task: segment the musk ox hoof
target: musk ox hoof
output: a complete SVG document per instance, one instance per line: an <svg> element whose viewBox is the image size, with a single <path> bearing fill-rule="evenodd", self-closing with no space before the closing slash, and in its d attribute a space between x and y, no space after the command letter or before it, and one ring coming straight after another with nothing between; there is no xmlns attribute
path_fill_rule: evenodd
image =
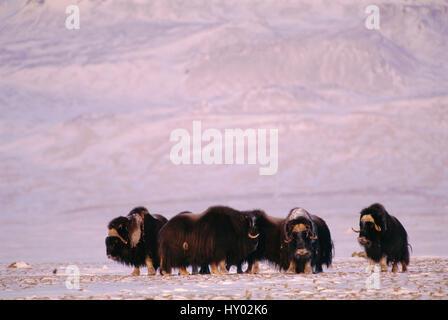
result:
<svg viewBox="0 0 448 320"><path fill-rule="evenodd" d="M259 268L253 268L252 270L248 270L244 273L249 274L259 274L260 271Z"/></svg>
<svg viewBox="0 0 448 320"><path fill-rule="evenodd" d="M179 275L190 275L190 273L184 268L180 268L179 271Z"/></svg>
<svg viewBox="0 0 448 320"><path fill-rule="evenodd" d="M374 266L373 265L369 265L365 270L366 273L372 273L374 269Z"/></svg>
<svg viewBox="0 0 448 320"><path fill-rule="evenodd" d="M152 269L148 268L148 276L152 276L156 275L156 271L153 267Z"/></svg>
<svg viewBox="0 0 448 320"><path fill-rule="evenodd" d="M312 270L310 265L311 264L307 263L304 268L304 273L307 274L312 274Z"/></svg>

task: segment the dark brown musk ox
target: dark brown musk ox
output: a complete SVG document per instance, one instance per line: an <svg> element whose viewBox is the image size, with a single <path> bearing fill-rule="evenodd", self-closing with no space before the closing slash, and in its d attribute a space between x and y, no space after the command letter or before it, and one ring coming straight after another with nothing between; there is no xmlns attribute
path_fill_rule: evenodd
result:
<svg viewBox="0 0 448 320"><path fill-rule="evenodd" d="M193 275L200 274L211 274L210 269L208 265L196 266L198 265L192 265L192 273ZM180 212L179 214L194 214L190 211L182 211L184 212ZM198 270L199 266L201 268Z"/></svg>
<svg viewBox="0 0 448 320"><path fill-rule="evenodd" d="M108 235L105 240L107 257L120 263L134 267L133 275L140 275L140 267L146 265L148 270L148 275L155 275L156 271L159 266L158 245L158 234L160 229L168 220L164 217L157 214L151 215L145 207L136 207L130 211L126 217L122 216L116 218L110 221L108 225Z"/></svg>
<svg viewBox="0 0 448 320"><path fill-rule="evenodd" d="M381 271L387 271L387 265L392 264L392 272L396 272L398 263L401 263L402 268L402 272L406 272L409 261L409 251L408 236L405 229L398 219L387 212L383 205L375 203L361 211L359 221L360 230L351 229L355 232L359 233L358 242L364 248L366 255L371 262L367 269L369 273L373 270L375 263L380 263Z"/></svg>
<svg viewBox="0 0 448 320"><path fill-rule="evenodd" d="M323 219L315 215L309 214L305 209L299 208L293 208L285 219L277 218L262 214L257 217L257 228L260 232L258 248L247 258L249 263L247 272L251 273L255 273L259 272L258 265L259 261L266 260L279 268L289 273L319 273L323 271L322 267L324 264L328 267L331 265L334 252L334 248L329 228Z"/></svg>
<svg viewBox="0 0 448 320"><path fill-rule="evenodd" d="M181 213L172 218L159 232L159 250L161 274L171 274L172 268L179 268L180 274L189 274L186 269L189 265L204 267L210 265L212 274L223 274L228 273L226 265L236 265L242 263L250 253L254 251L258 244L258 233L254 223L247 211L240 211L224 206L214 206L199 214L189 214Z"/></svg>

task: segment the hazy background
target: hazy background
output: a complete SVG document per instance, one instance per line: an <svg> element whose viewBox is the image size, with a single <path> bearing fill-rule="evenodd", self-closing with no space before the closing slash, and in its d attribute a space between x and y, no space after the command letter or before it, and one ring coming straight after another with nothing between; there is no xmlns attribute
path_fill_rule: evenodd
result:
<svg viewBox="0 0 448 320"><path fill-rule="evenodd" d="M284 217L292 207L301 206L325 219L331 229L337 257L344 257L361 250L350 227L357 226L359 210L375 202L380 202L407 227L414 255L448 255L448 63L448 1L374 1L380 8L380 30L365 29L365 9L373 1L329 1L225 0L209 1L77 0L0 1L0 261L102 261L106 259L104 242L108 221L141 205L168 218L183 210L199 212L214 204L229 205L239 209L263 208L270 215ZM192 129L192 120L201 120L203 128L277 128L279 132L279 166L276 176L259 176L258 165L175 166L169 159L171 131L176 128ZM74 3L80 7L80 30L67 30L65 7Z"/></svg>

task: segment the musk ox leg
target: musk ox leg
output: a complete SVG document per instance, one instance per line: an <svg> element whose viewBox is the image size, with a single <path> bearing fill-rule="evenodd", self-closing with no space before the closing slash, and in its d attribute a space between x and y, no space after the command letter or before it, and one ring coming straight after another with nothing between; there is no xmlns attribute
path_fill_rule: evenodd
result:
<svg viewBox="0 0 448 320"><path fill-rule="evenodd" d="M156 275L156 271L153 265L152 259L148 256L145 258L145 262L147 266L148 271L148 275Z"/></svg>
<svg viewBox="0 0 448 320"><path fill-rule="evenodd" d="M208 265L202 265L199 271L200 274L209 274L211 273Z"/></svg>
<svg viewBox="0 0 448 320"><path fill-rule="evenodd" d="M213 263L210 264L211 268L211 274L219 274L219 272L217 264L213 262Z"/></svg>
<svg viewBox="0 0 448 320"><path fill-rule="evenodd" d="M286 272L287 273L295 273L295 271L296 267L294 262L292 261L291 260L289 267Z"/></svg>
<svg viewBox="0 0 448 320"><path fill-rule="evenodd" d="M163 260L161 256L160 274L163 276L166 276L171 275L171 268L166 268L164 264L163 265Z"/></svg>
<svg viewBox="0 0 448 320"><path fill-rule="evenodd" d="M369 259L370 263L368 267L366 269L366 273L370 273L374 271L373 270L375 265L375 261L373 259Z"/></svg>
<svg viewBox="0 0 448 320"><path fill-rule="evenodd" d="M323 272L322 265L323 264L319 263L315 265L313 272L313 274L317 274Z"/></svg>
<svg viewBox="0 0 448 320"><path fill-rule="evenodd" d="M259 261L257 260L255 261L254 261L251 272L249 273L258 274L260 272L259 263Z"/></svg>
<svg viewBox="0 0 448 320"><path fill-rule="evenodd" d="M227 261L223 260L219 262L220 274L228 274L228 271L226 267L226 262Z"/></svg>
<svg viewBox="0 0 448 320"><path fill-rule="evenodd" d="M132 273L131 272L131 276L138 276L140 275L140 271L139 267L135 267Z"/></svg>
<svg viewBox="0 0 448 320"><path fill-rule="evenodd" d="M401 261L402 271L403 272L407 272L407 265L405 261Z"/></svg>
<svg viewBox="0 0 448 320"><path fill-rule="evenodd" d="M387 266L386 262L387 256L385 255L383 255L380 262L381 270L383 272L387 272Z"/></svg>
<svg viewBox="0 0 448 320"><path fill-rule="evenodd" d="M193 275L197 275L198 273L198 266L196 265L192 265L192 273Z"/></svg>
<svg viewBox="0 0 448 320"><path fill-rule="evenodd" d="M395 273L396 273L398 268L397 263L398 262L394 261L392 263L392 272Z"/></svg>
<svg viewBox="0 0 448 320"><path fill-rule="evenodd" d="M250 262L246 271L246 273L251 274L258 274L260 270L259 269L259 261L257 260L253 261L255 262Z"/></svg>
<svg viewBox="0 0 448 320"><path fill-rule="evenodd" d="M179 274L182 275L190 275L189 273L184 266L183 266L179 268Z"/></svg>
<svg viewBox="0 0 448 320"><path fill-rule="evenodd" d="M162 276L170 276L171 274L171 270L164 270L162 268L160 272Z"/></svg>
<svg viewBox="0 0 448 320"><path fill-rule="evenodd" d="M307 274L311 274L312 272L312 270L310 262L309 261L305 263L304 269L304 273Z"/></svg>

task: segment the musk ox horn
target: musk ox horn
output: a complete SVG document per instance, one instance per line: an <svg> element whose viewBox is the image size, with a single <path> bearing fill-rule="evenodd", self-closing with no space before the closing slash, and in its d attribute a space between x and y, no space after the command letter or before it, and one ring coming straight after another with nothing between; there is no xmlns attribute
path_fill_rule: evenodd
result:
<svg viewBox="0 0 448 320"><path fill-rule="evenodd" d="M130 217L130 224L128 228L129 233L130 245L132 248L136 246L140 240L142 234L143 224L143 217L139 214L134 214Z"/></svg>
<svg viewBox="0 0 448 320"><path fill-rule="evenodd" d="M286 220L288 222L292 220L296 219L300 217L305 217L310 222L311 226L311 230L306 226L303 224L299 224L295 225L292 231L294 232L298 232L307 231L311 240L315 240L319 238L316 235L316 233L317 229L313 220L311 216L305 209L301 208L295 208L293 209L292 209ZM288 236L289 243L291 241ZM285 235L286 233L286 226L285 228Z"/></svg>
<svg viewBox="0 0 448 320"><path fill-rule="evenodd" d="M289 222L298 218L299 217L304 215L306 211L304 209L300 208L293 208L290 212L286 218L284 222L283 232L285 237L284 242L286 243L290 243L292 240L292 238L288 236L287 227Z"/></svg>
<svg viewBox="0 0 448 320"><path fill-rule="evenodd" d="M353 227L351 228L353 232L358 233L360 233L360 230L355 230Z"/></svg>
<svg viewBox="0 0 448 320"><path fill-rule="evenodd" d="M259 237L257 236L261 235L259 233L255 235L253 235L249 233L248 232L248 237L252 239L255 239Z"/></svg>
<svg viewBox="0 0 448 320"><path fill-rule="evenodd" d="M375 230L379 232L381 231L381 227L378 226L375 222L373 218L370 214L367 214L363 216L362 215L361 222L370 222L374 224Z"/></svg>
<svg viewBox="0 0 448 320"><path fill-rule="evenodd" d="M123 239L117 231L117 230L113 228L109 230L108 236L111 237L117 237L125 244L127 244L127 242L124 238Z"/></svg>

